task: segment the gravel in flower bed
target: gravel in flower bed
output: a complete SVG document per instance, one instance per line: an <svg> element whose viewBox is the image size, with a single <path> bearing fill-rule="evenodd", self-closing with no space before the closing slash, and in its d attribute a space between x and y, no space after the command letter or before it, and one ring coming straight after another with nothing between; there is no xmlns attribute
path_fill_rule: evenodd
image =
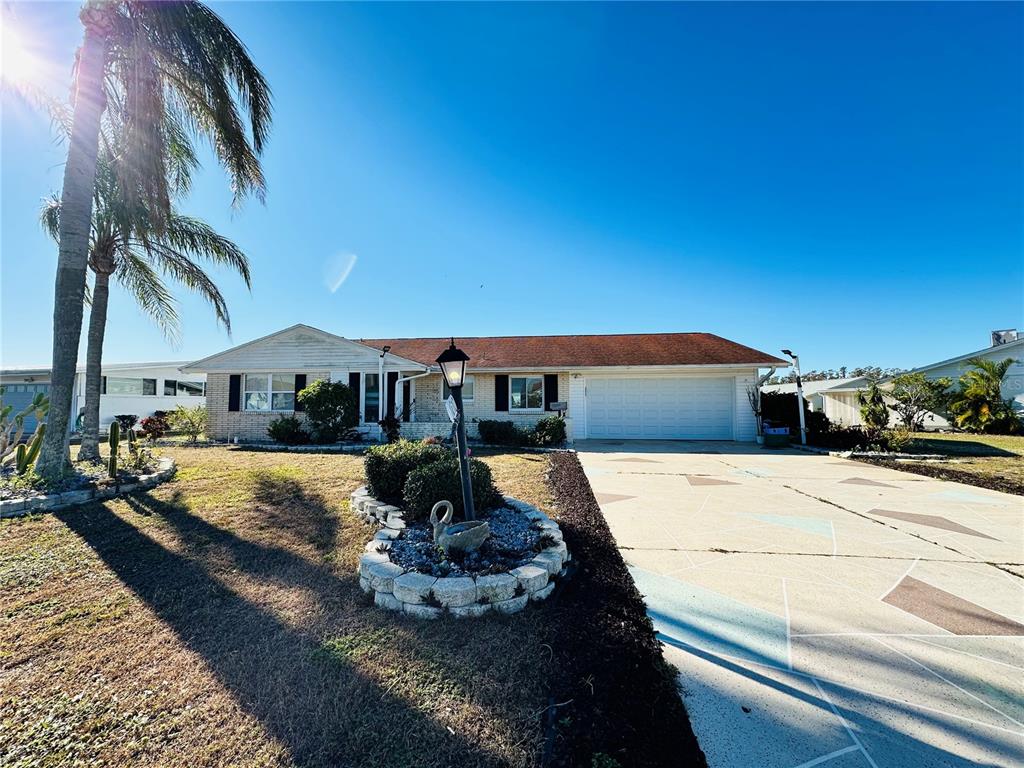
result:
<svg viewBox="0 0 1024 768"><path fill-rule="evenodd" d="M519 511L506 507L478 516L489 523L491 535L477 551L471 553L462 560L448 559L442 551L433 544L433 525L424 521L409 524L400 538L393 541L389 553L391 561L404 568L439 577L468 575L472 576L506 572L529 563L544 544L544 533Z"/></svg>

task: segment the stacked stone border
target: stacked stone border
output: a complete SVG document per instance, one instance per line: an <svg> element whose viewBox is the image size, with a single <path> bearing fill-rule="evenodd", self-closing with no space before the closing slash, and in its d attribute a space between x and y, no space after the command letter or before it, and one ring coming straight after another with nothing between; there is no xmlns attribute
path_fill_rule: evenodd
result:
<svg viewBox="0 0 1024 768"><path fill-rule="evenodd" d="M46 494L14 499L0 500L0 518L18 517L40 512L47 512L100 500L104 500L127 494L139 490L153 487L172 478L176 471L176 465L171 457L163 457L158 460L157 470L152 473L139 476L131 481L99 488L88 488L58 493Z"/></svg>
<svg viewBox="0 0 1024 768"><path fill-rule="evenodd" d="M523 610L530 601L542 601L551 594L555 586L554 578L566 575L565 563L571 559L558 524L534 506L508 496L503 497L506 505L521 512L556 543L535 555L531 562L505 573L474 576L437 577L406 569L390 560L389 551L393 540L399 538L406 527L403 509L374 499L363 486L351 494L351 509L360 519L382 526L367 545L358 565L360 587L368 594L372 594L376 606L423 619L436 619L447 613L459 618L475 618L493 611L504 614L512 614Z"/></svg>

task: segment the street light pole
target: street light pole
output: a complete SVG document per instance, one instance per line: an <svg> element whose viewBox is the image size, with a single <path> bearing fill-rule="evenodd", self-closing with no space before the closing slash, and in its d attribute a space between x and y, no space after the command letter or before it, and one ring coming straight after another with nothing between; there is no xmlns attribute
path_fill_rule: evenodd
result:
<svg viewBox="0 0 1024 768"><path fill-rule="evenodd" d="M785 349L781 351L793 360L796 377L796 391L798 399L798 409L801 439L801 445L807 445L807 433L805 421L804 404L804 400L802 392L802 383L800 373L799 355L794 354L791 350Z"/></svg>

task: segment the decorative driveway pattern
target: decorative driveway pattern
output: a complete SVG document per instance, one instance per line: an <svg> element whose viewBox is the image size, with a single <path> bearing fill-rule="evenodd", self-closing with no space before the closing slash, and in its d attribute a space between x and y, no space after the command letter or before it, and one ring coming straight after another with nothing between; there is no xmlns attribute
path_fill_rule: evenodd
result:
<svg viewBox="0 0 1024 768"><path fill-rule="evenodd" d="M577 445L580 459L665 646L667 658L676 665L693 726L712 768L744 768L1014 766L1024 765L1024 502L1018 497L824 456L725 443L583 441Z"/></svg>

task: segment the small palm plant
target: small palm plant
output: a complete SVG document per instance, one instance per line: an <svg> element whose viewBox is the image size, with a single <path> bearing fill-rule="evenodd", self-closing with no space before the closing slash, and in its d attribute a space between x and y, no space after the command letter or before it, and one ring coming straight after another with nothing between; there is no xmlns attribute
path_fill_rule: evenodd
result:
<svg viewBox="0 0 1024 768"><path fill-rule="evenodd" d="M963 374L960 379L960 391L954 394L948 409L957 426L967 431L1012 434L1021 432L1021 422L1010 401L1002 399L1002 382L1010 368L1018 361L1011 358L998 362L981 357L973 357L966 362L975 368Z"/></svg>

